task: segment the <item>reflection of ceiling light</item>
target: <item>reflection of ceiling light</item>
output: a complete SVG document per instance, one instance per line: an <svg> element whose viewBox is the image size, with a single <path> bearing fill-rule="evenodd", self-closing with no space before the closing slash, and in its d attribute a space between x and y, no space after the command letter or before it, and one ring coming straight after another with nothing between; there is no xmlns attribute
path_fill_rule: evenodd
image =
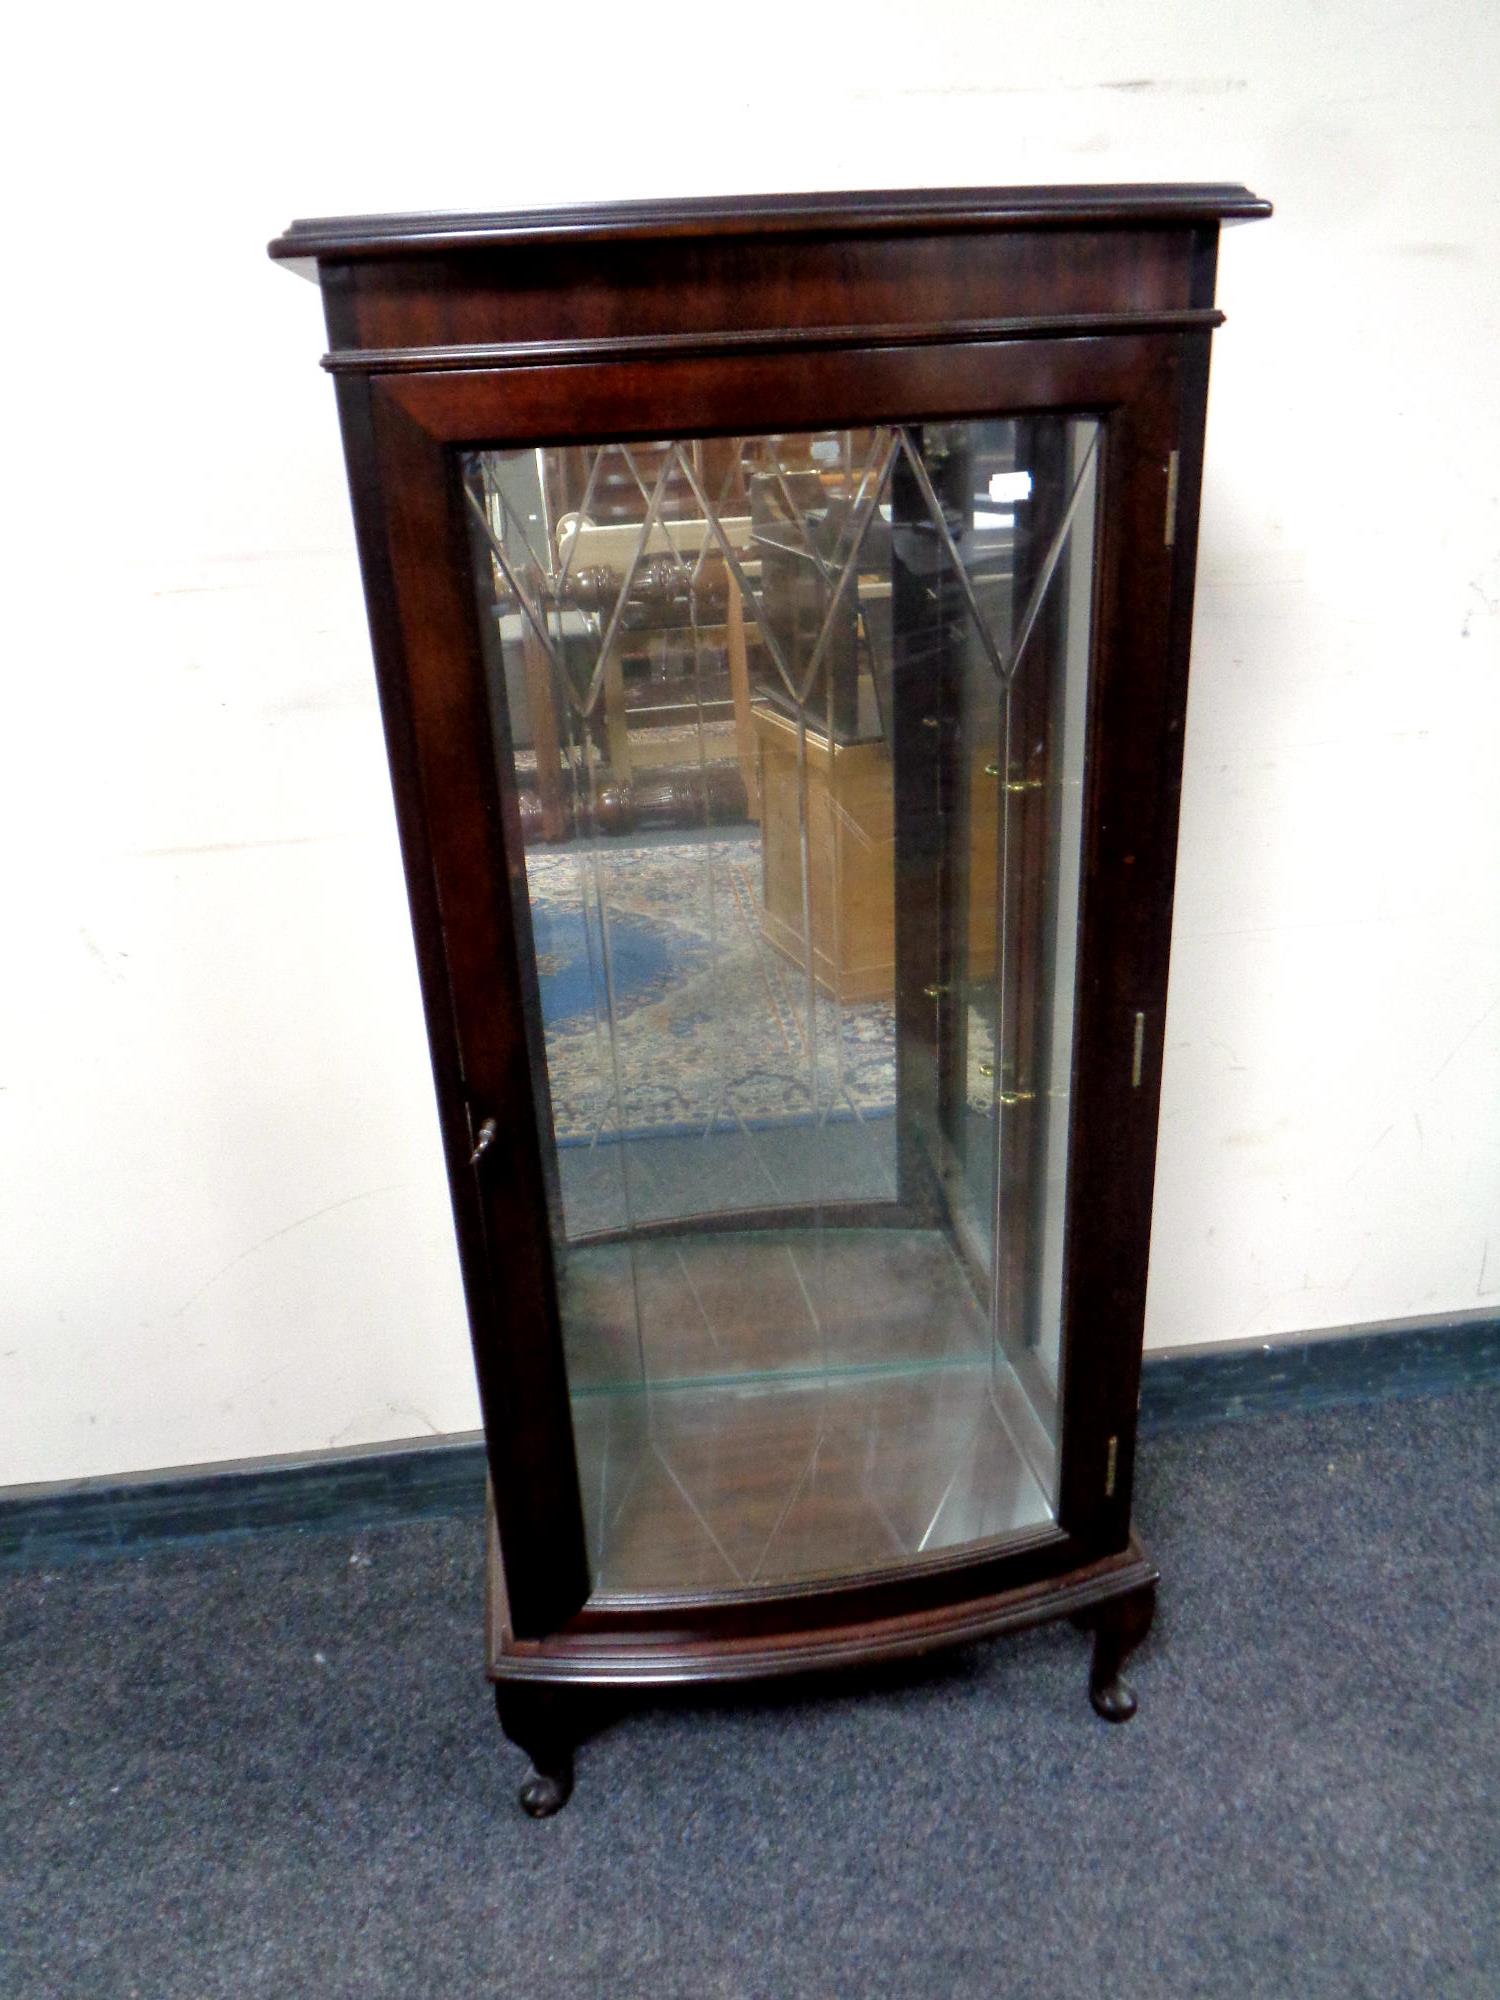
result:
<svg viewBox="0 0 1500 2000"><path fill-rule="evenodd" d="M991 476L988 487L988 497L993 501L1022 501L1029 498L1032 490L1032 477L1028 470L1019 470L1011 473L997 473Z"/></svg>
<svg viewBox="0 0 1500 2000"><path fill-rule="evenodd" d="M973 524L976 529L1009 529L1015 526L1015 515L1011 513L993 513L983 510L976 509L973 519Z"/></svg>

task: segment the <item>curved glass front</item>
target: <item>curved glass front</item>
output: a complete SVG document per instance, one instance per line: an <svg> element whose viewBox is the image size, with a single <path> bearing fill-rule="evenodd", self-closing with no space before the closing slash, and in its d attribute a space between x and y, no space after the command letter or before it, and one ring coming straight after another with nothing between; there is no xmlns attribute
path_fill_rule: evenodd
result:
<svg viewBox="0 0 1500 2000"><path fill-rule="evenodd" d="M515 793L524 843L532 1054L594 1595L730 1591L905 1565L955 1548L1015 1541L1053 1523L1058 1486L1063 1244L1099 425L1088 417L1037 416L783 435L465 453L461 468L501 782Z"/></svg>

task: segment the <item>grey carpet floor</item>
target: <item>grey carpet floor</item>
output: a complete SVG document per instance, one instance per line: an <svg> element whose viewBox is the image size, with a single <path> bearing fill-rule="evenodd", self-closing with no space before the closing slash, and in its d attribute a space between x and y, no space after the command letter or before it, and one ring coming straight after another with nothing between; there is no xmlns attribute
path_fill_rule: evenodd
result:
<svg viewBox="0 0 1500 2000"><path fill-rule="evenodd" d="M553 1822L529 1823L513 1804L521 1760L499 1737L478 1671L480 1540L476 1522L435 1522L348 1537L292 1534L1 1579L0 1994L30 1996L552 1996L939 1996L1257 1995L1484 1996L1500 1994L1500 1829L1499 1390L1208 1428L1147 1443L1138 1514L1166 1578L1157 1629L1135 1663L1140 1715L1111 1729L1086 1707L1084 1641L1065 1626L975 1649L875 1683L639 1709L584 1746L574 1803Z"/></svg>

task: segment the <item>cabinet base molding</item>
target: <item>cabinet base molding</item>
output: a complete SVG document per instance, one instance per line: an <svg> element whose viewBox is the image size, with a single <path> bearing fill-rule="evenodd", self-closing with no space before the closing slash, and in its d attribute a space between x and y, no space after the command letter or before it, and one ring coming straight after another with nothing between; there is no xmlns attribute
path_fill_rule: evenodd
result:
<svg viewBox="0 0 1500 2000"><path fill-rule="evenodd" d="M487 1579L490 1609L488 1667L502 1729L532 1762L519 1794L522 1807L535 1818L559 1811L572 1793L574 1747L629 1701L630 1692L821 1674L906 1659L1066 1618L1094 1639L1087 1691L1095 1712L1108 1722L1127 1722L1136 1711L1136 1698L1120 1670L1151 1629L1159 1574L1134 1535L1120 1553L1016 1588L853 1624L844 1622L780 1633L673 1634L671 1624L692 1625L693 1615L666 1616L651 1634L595 1625L533 1641L516 1638L508 1629L497 1544L492 1519L488 1537Z"/></svg>

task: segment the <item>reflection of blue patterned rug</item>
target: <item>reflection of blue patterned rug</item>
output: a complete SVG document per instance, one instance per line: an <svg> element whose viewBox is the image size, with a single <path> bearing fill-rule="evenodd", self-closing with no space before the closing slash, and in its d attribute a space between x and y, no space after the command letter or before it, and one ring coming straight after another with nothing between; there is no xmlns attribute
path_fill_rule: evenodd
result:
<svg viewBox="0 0 1500 2000"><path fill-rule="evenodd" d="M889 1113L894 1107L894 1017L889 1001L839 1007L819 996L810 1025L806 976L764 941L760 923L760 849L757 841L732 833L707 842L637 848L604 844L592 852L530 851L527 866L556 1132L563 1143L642 1132L699 1132Z"/></svg>
<svg viewBox="0 0 1500 2000"><path fill-rule="evenodd" d="M550 1030L593 1020L596 979L602 1005L607 991L602 962L596 970L589 953L590 926L585 919L581 900L564 903L537 896L532 903L533 933L539 968L542 1009ZM666 992L674 980L699 969L691 963L693 941L677 940L677 956L665 931L631 912L615 911L611 917L609 970L618 1006L630 1010Z"/></svg>

